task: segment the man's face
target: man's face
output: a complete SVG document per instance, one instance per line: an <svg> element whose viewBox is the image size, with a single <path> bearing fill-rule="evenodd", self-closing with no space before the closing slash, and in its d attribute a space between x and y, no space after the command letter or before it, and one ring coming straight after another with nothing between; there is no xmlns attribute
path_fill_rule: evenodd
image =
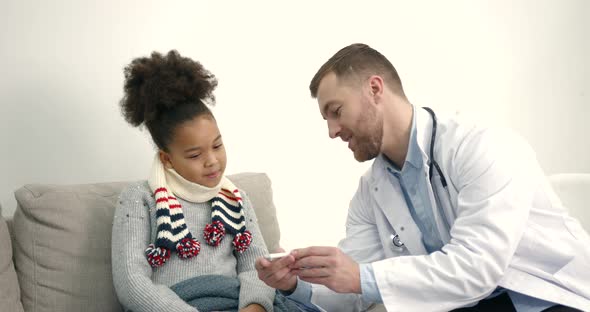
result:
<svg viewBox="0 0 590 312"><path fill-rule="evenodd" d="M370 89L367 81L347 80L339 79L332 71L322 79L319 85L317 96L320 112L325 120L327 120L330 138L340 137L344 142L348 142L348 147L353 151L355 159L360 162L370 160L376 157L381 151L383 135L383 120L370 95Z"/></svg>

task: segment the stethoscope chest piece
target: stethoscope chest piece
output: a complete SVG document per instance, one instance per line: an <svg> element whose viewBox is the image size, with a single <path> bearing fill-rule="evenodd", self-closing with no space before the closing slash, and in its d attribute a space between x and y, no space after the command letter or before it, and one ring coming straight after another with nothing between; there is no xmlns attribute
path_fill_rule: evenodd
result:
<svg viewBox="0 0 590 312"><path fill-rule="evenodd" d="M394 246L400 248L404 247L404 244L400 239L398 234L392 234L391 237L392 242Z"/></svg>

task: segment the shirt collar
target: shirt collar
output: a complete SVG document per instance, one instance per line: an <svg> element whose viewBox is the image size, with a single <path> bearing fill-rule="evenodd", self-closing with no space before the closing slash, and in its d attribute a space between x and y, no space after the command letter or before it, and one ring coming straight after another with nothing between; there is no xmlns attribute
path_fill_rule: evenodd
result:
<svg viewBox="0 0 590 312"><path fill-rule="evenodd" d="M386 163L390 166L396 171L402 171L406 167L407 163L416 169L422 169L423 163L422 154L417 140L416 117L416 107L412 104L412 120L409 139L408 144L408 150L404 164L402 170L399 168L390 160L383 154L379 155L386 161Z"/></svg>

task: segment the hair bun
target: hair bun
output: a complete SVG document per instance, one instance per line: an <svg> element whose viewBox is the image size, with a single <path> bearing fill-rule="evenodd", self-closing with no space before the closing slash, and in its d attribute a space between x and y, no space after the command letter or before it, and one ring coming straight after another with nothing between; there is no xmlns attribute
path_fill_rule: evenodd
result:
<svg viewBox="0 0 590 312"><path fill-rule="evenodd" d="M157 52L153 52L150 57L142 57L134 59L124 70L125 75L124 96L120 103L125 119L134 126L157 119L161 112L172 109L180 105L191 103L201 106L203 102L213 104L215 100L213 92L217 85L217 79L198 62L186 57L182 57L176 50L172 50L164 56Z"/></svg>

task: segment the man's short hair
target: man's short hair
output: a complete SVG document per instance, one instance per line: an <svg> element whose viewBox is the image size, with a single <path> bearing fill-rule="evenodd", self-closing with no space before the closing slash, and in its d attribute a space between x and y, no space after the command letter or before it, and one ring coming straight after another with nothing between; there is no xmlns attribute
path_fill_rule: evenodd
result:
<svg viewBox="0 0 590 312"><path fill-rule="evenodd" d="M386 57L366 44L356 43L343 48L336 53L325 63L320 68L311 80L309 88L313 98L316 98L320 82L329 72L334 72L339 79L348 79L355 78L360 80L367 78L372 75L378 75L382 77L386 85L395 93L405 98L405 96L400 78L396 70Z"/></svg>

